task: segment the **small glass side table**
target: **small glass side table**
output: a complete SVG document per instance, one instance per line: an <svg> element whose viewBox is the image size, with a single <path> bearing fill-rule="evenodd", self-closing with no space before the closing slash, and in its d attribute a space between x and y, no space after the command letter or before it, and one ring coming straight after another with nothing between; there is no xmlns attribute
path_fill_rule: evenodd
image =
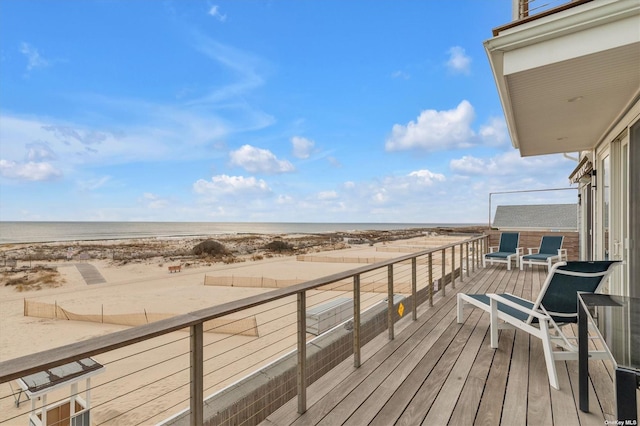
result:
<svg viewBox="0 0 640 426"><path fill-rule="evenodd" d="M638 416L636 394L640 378L640 298L635 298L612 295L584 293L579 293L578 298L579 379L579 403L581 411L588 412L589 408L588 375L588 324L592 323L597 332L598 336L605 344L605 349L615 366L615 379L617 414L618 420L631 425L636 425Z"/></svg>

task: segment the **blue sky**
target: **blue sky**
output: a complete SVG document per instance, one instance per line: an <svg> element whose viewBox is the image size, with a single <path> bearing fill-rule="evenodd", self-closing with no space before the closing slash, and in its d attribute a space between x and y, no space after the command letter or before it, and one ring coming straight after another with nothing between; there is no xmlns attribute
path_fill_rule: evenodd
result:
<svg viewBox="0 0 640 426"><path fill-rule="evenodd" d="M150 1L1 0L0 7L0 220L353 222L486 223L490 192L568 187L568 175L577 163L560 155L521 158L510 142L496 88L482 42L491 37L491 29L511 21L511 0L396 0ZM493 204L576 202L574 190L494 196Z"/></svg>

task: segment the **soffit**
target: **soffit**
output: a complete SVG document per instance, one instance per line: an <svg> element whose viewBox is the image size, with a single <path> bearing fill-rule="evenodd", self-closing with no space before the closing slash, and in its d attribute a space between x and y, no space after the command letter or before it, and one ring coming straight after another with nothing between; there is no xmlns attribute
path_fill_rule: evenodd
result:
<svg viewBox="0 0 640 426"><path fill-rule="evenodd" d="M517 139L520 151L523 156L587 150L593 148L621 112L635 98L640 87L640 42L627 45L507 75L504 79L511 109L507 114L511 114L511 130Z"/></svg>

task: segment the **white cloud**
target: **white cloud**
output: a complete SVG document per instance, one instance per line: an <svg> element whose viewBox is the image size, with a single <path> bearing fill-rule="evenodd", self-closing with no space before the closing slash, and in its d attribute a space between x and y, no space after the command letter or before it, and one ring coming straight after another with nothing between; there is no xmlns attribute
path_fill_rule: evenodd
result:
<svg viewBox="0 0 640 426"><path fill-rule="evenodd" d="M110 135L107 133L94 130L85 130L63 125L44 125L42 129L53 133L58 139L66 142L70 140L78 142L83 145L98 145L107 140Z"/></svg>
<svg viewBox="0 0 640 426"><path fill-rule="evenodd" d="M389 200L389 195L386 189L384 188L380 188L380 189L373 193L371 199L374 203L378 204L382 204L388 202Z"/></svg>
<svg viewBox="0 0 640 426"><path fill-rule="evenodd" d="M568 160L559 155L551 155L531 157L521 157L517 150L512 150L505 153L489 158L480 158L472 156L464 156L459 159L454 159L450 161L450 167L454 172L466 175L483 176L512 176L518 179L528 179L532 182L536 180L531 178L539 175L545 177L545 180L549 180L550 173L559 173L560 177L567 173L566 168L571 166Z"/></svg>
<svg viewBox="0 0 640 426"><path fill-rule="evenodd" d="M34 162L50 160L55 160L57 157L48 144L42 142L26 143L25 148L27 149L27 153L26 157L28 161L34 161Z"/></svg>
<svg viewBox="0 0 640 426"><path fill-rule="evenodd" d="M209 9L208 14L216 19L221 22L225 22L227 18L227 14L223 14L219 11L219 7L218 5L214 5Z"/></svg>
<svg viewBox="0 0 640 426"><path fill-rule="evenodd" d="M67 94L92 117L93 124L85 124L80 119L86 115L80 114L77 121L44 117L0 114L0 138L3 142L2 159L19 165L26 161L36 163L47 162L52 176L55 170L64 170L65 176L71 176L81 169L95 165L106 166L134 162L175 161L223 157L226 149L216 148L231 135L265 128L273 124L274 118L247 102L247 95L265 82L259 70L264 64L259 57L217 42L196 33L196 48L212 62L225 69L231 77L231 81L194 96L192 100L170 103L156 103L140 99L114 98L100 94ZM46 66L49 62L30 44L22 43L22 52L29 59L31 68ZM25 179L27 174L16 172L16 166L12 166L14 179ZM102 119L101 123L96 124L95 118ZM281 168L287 168L287 164L282 164Z"/></svg>
<svg viewBox="0 0 640 426"><path fill-rule="evenodd" d="M335 168L341 168L342 166L341 162L336 158L332 156L327 156L326 158L330 165Z"/></svg>
<svg viewBox="0 0 640 426"><path fill-rule="evenodd" d="M428 170L424 169L422 170L414 171L408 174L409 176L415 178L417 183L424 185L430 186L437 182L441 182L446 180L443 174L434 173Z"/></svg>
<svg viewBox="0 0 640 426"><path fill-rule="evenodd" d="M410 75L407 73L403 71L398 70L398 71L393 72L391 76L395 79L401 79L406 80L410 79Z"/></svg>
<svg viewBox="0 0 640 426"><path fill-rule="evenodd" d="M465 49L459 46L455 46L450 48L448 52L450 56L446 64L449 69L454 72L457 73L469 74L470 72L471 58L466 54Z"/></svg>
<svg viewBox="0 0 640 426"><path fill-rule="evenodd" d="M385 146L386 150L391 151L417 149L428 151L434 151L458 148L467 148L473 145L475 134L471 127L475 114L472 105L464 99L455 109L443 111L429 110L422 111L416 121L411 121L405 126L397 124L393 126L391 135L387 140Z"/></svg>
<svg viewBox="0 0 640 426"><path fill-rule="evenodd" d="M280 205L290 205L294 203L294 198L289 195L282 195L282 194L277 197L276 203Z"/></svg>
<svg viewBox="0 0 640 426"><path fill-rule="evenodd" d="M145 206L146 208L155 209L159 209L167 207L169 205L169 201L158 196L152 193L147 193L143 194L141 201Z"/></svg>
<svg viewBox="0 0 640 426"><path fill-rule="evenodd" d="M291 172L295 170L294 166L287 160L279 160L271 151L259 148L249 145L245 145L235 151L230 152L231 164L235 166L239 166L252 173L267 173L271 174Z"/></svg>
<svg viewBox="0 0 640 426"><path fill-rule="evenodd" d="M203 179L198 180L193 184L193 188L196 193L202 195L216 199L221 196L238 195L249 195L270 194L271 190L265 181L254 177L235 176L223 175L212 176L211 182Z"/></svg>
<svg viewBox="0 0 640 426"><path fill-rule="evenodd" d="M364 217L374 212L366 210L373 206L377 208L394 209L403 206L418 204L424 208L425 203L439 191L448 189L448 184L445 175L423 169L410 172L405 175L389 175L379 179L363 182L346 181L342 185L343 195L336 194L335 202L339 201L348 206L352 211L357 212ZM404 217L410 214L408 210L399 213ZM388 215L386 221L390 217L394 217Z"/></svg>
<svg viewBox="0 0 640 426"><path fill-rule="evenodd" d="M322 191L317 194L317 198L320 200L332 200L338 198L338 194L336 191L330 190L332 191Z"/></svg>
<svg viewBox="0 0 640 426"><path fill-rule="evenodd" d="M489 120L489 123L480 127L479 134L484 145L491 146L500 146L505 144L509 139L508 132L505 120L501 118L494 117Z"/></svg>
<svg viewBox="0 0 640 426"><path fill-rule="evenodd" d="M314 147L315 142L304 137L294 136L291 140L293 147L293 155L298 158L305 159L309 157Z"/></svg>
<svg viewBox="0 0 640 426"><path fill-rule="evenodd" d="M471 156L464 156L459 159L454 159L450 161L450 166L453 171L461 173L470 174L483 174L489 172L490 169L495 169L496 164L494 160L490 159L486 160Z"/></svg>
<svg viewBox="0 0 640 426"><path fill-rule="evenodd" d="M208 118L173 108L155 108L148 105L122 105L122 112L131 109L132 114L139 114L142 125L125 127L121 126L115 131L105 131L74 123L58 122L49 119L23 118L4 114L0 115L0 140L11 142L2 145L2 154L4 159L18 162L26 159L32 161L54 161L66 170L91 164L110 165L136 161L181 160L216 155L215 151L211 151L212 142L226 136L229 131L224 125L218 125L213 117Z"/></svg>
<svg viewBox="0 0 640 426"><path fill-rule="evenodd" d="M81 191L93 191L98 189L104 186L111 180L111 176L104 176L97 179L90 179L78 182L77 184Z"/></svg>
<svg viewBox="0 0 640 426"><path fill-rule="evenodd" d="M195 100L193 103L213 103L232 100L249 92L263 85L264 79L258 69L263 67L262 61L257 57L249 53L206 37L200 37L196 46L202 53L231 71L236 74L236 81L232 83L215 89L201 98Z"/></svg>
<svg viewBox="0 0 640 426"><path fill-rule="evenodd" d="M2 159L0 159L0 175L6 178L31 181L46 181L56 179L62 176L62 172L49 163L47 162L35 162L31 161L24 163L19 163Z"/></svg>
<svg viewBox="0 0 640 426"><path fill-rule="evenodd" d="M27 71L30 71L36 68L41 68L49 66L49 61L42 57L37 49L30 45L29 43L23 42L20 47L20 51L27 59Z"/></svg>

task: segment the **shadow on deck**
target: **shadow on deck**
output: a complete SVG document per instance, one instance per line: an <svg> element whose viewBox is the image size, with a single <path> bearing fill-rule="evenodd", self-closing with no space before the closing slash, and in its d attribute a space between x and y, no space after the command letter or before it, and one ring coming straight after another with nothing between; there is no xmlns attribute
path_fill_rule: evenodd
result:
<svg viewBox="0 0 640 426"><path fill-rule="evenodd" d="M476 309L465 311L466 321L460 325L456 323L456 293L508 292L532 299L537 295L546 275L545 267L536 267L509 271L502 265L478 270L461 284L458 280L455 291L447 286L447 295L434 301L434 307L419 309L418 321L413 322L409 315L396 325L395 340L389 341L385 333L363 347L361 368L354 368L352 358L348 359L308 388L307 411L301 415L297 413L297 400L293 399L267 418L261 425L418 425L463 425L470 424L535 425L604 425L606 420L615 420L615 405L610 361L590 361L590 413L582 413L578 407L578 362L557 362L561 390L552 389L548 382L541 341L521 331L500 330L499 350L490 349L489 316Z"/></svg>

